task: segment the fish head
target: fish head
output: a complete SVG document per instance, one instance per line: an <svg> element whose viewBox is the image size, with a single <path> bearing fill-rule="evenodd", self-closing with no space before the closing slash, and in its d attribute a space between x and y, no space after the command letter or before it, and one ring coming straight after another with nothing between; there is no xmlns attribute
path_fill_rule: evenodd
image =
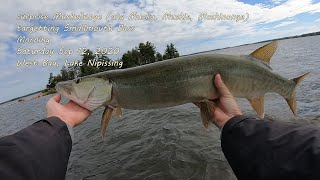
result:
<svg viewBox="0 0 320 180"><path fill-rule="evenodd" d="M108 80L110 79L95 77L81 77L83 78L79 78L72 80L57 83L56 85L56 89L58 93L68 98L79 105L91 111L92 111L100 107L105 103L111 100L112 92L112 83Z"/></svg>

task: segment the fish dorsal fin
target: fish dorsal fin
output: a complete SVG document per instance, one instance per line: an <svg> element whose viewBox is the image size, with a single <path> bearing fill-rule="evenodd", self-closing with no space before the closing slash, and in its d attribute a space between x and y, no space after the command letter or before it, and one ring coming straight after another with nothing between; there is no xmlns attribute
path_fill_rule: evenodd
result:
<svg viewBox="0 0 320 180"><path fill-rule="evenodd" d="M248 100L253 108L256 112L257 114L260 118L264 118L264 97L262 97L264 96L260 97L249 99Z"/></svg>
<svg viewBox="0 0 320 180"><path fill-rule="evenodd" d="M105 138L107 127L109 123L110 119L111 121L113 109L111 109L107 107L106 107L103 113L102 119L101 122L101 127L102 139L105 140Z"/></svg>
<svg viewBox="0 0 320 180"><path fill-rule="evenodd" d="M270 60L273 55L275 52L277 48L277 41L274 41L257 49L249 55L263 61L267 63L268 64L270 64Z"/></svg>

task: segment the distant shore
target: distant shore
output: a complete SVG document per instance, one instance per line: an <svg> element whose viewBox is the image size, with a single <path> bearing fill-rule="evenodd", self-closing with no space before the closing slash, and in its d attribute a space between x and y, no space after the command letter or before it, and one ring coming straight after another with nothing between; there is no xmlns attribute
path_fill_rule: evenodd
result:
<svg viewBox="0 0 320 180"><path fill-rule="evenodd" d="M56 90L54 89L50 90L52 91L47 91L45 92L44 90L40 90L26 95L11 99L7 101L3 102L0 103L0 105L10 102L17 100L19 102L23 102L28 101L39 98L43 96L46 96L47 95L56 93ZM29 97L27 96L31 96L33 97L27 98L25 97ZM32 96L33 94L34 96Z"/></svg>
<svg viewBox="0 0 320 180"><path fill-rule="evenodd" d="M285 37L273 39L261 41L256 42L252 43L244 44L235 46L220 48L215 49L211 50L210 50L194 53L189 54L185 55L181 55L183 56L196 55L194 54L204 53L220 50L231 48L239 47L243 46L256 44L261 43L267 42L280 40L291 39L299 38L303 37L316 36L320 35L320 31L316 32L309 33L298 35Z"/></svg>
<svg viewBox="0 0 320 180"><path fill-rule="evenodd" d="M13 101L21 99L29 96L34 95L38 93L40 93L44 90L40 90L26 95L25 95L14 98L7 101L1 102L0 105Z"/></svg>
<svg viewBox="0 0 320 180"><path fill-rule="evenodd" d="M55 88L50 89L49 91L47 90L43 90L39 93L37 95L33 96L32 97L27 99L28 98L22 98L18 99L18 102L23 102L28 101L39 98L43 96L47 96L47 95L56 93L57 91L56 92Z"/></svg>

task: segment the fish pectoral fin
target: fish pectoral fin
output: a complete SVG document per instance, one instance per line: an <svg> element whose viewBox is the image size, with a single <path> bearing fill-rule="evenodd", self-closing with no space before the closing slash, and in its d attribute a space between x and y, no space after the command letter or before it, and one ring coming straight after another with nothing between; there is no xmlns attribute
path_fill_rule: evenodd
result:
<svg viewBox="0 0 320 180"><path fill-rule="evenodd" d="M117 117L121 117L123 113L122 110L122 108L118 107L114 109L112 115L112 116Z"/></svg>
<svg viewBox="0 0 320 180"><path fill-rule="evenodd" d="M200 114L203 124L205 128L208 128L209 124L209 122L211 122L213 118L213 114L215 105L214 102L213 102L209 100L205 100L205 101L199 103L200 107Z"/></svg>
<svg viewBox="0 0 320 180"><path fill-rule="evenodd" d="M253 108L256 112L257 114L260 118L264 118L264 96L259 97L250 99L248 99L248 100Z"/></svg>
<svg viewBox="0 0 320 180"><path fill-rule="evenodd" d="M111 121L113 109L111 109L107 107L106 107L103 113L102 119L101 122L101 130L103 142L105 139L107 127L109 123L110 119Z"/></svg>
<svg viewBox="0 0 320 180"><path fill-rule="evenodd" d="M270 64L270 60L273 55L275 52L277 48L277 41L274 41L264 46L259 48L250 54L250 56L254 57L267 63L268 64Z"/></svg>

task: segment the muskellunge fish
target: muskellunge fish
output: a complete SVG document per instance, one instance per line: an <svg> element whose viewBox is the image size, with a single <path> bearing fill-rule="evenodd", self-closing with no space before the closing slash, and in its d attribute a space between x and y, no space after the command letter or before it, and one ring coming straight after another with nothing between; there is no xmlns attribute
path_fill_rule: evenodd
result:
<svg viewBox="0 0 320 180"><path fill-rule="evenodd" d="M121 108L134 109L138 110L162 108L180 105L187 103L200 103L200 110L201 114L211 114L206 111L213 101L208 101L219 97L213 82L214 76L219 73L223 80L234 96L239 97L247 98L254 109L260 117L264 117L264 95L270 92L274 92L279 94L285 98L293 113L296 114L296 99L295 90L297 85L308 73L296 78L289 80L275 73L269 65L270 60L277 48L277 42L272 42L260 48L249 55L241 56L237 56L222 54L208 54L202 53L180 57L154 63L126 69L112 70L78 78L74 80L59 82L56 86L57 91L81 106L92 111L102 106L106 107L102 119L102 136L104 137L107 126L112 116L120 116L122 112ZM201 116L204 126L207 128L210 118Z"/></svg>

